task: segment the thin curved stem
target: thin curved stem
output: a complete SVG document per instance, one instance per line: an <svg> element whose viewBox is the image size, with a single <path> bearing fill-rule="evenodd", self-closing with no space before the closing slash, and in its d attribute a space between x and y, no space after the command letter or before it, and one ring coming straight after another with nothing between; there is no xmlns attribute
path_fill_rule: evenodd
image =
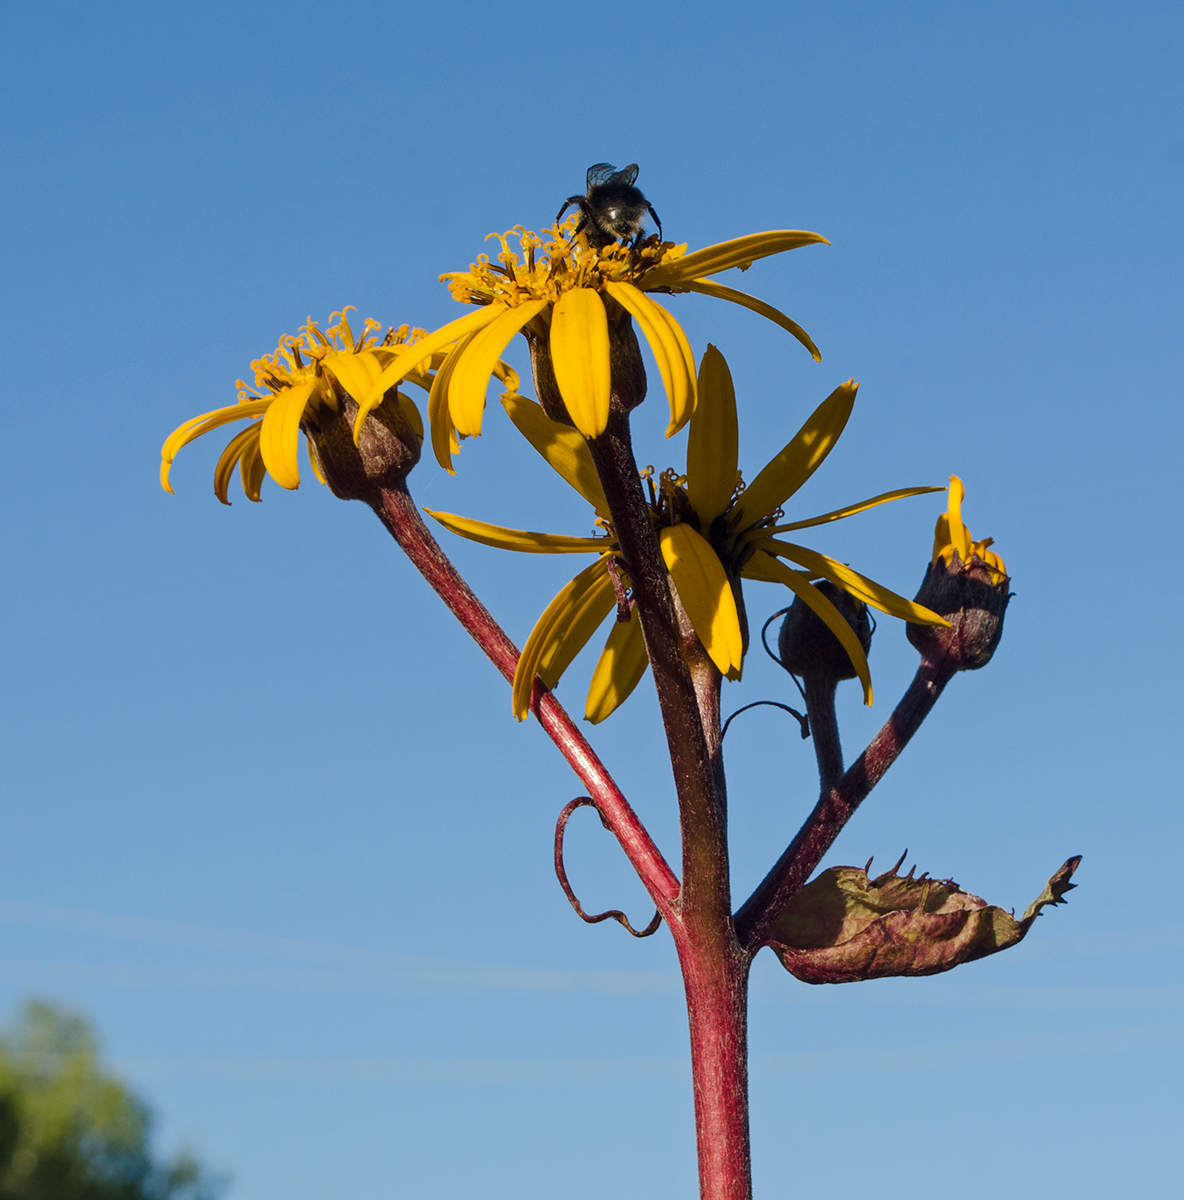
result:
<svg viewBox="0 0 1184 1200"><path fill-rule="evenodd" d="M594 924L610 919L617 921L629 933L636 938L650 937L661 926L661 911L656 912L649 924L639 931L632 926L627 917L621 910L609 910L596 914L589 914L585 911L570 884L564 863L563 850L566 827L571 816L579 807L592 807L600 816L605 828L611 831L611 827L590 798L582 797L573 800L564 807L557 821L554 840L554 864L557 878L569 902L579 917L587 923Z"/></svg>

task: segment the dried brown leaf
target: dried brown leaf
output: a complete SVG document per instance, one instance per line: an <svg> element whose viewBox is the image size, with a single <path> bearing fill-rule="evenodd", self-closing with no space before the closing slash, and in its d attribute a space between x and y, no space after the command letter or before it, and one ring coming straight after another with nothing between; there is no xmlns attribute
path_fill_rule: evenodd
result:
<svg viewBox="0 0 1184 1200"><path fill-rule="evenodd" d="M898 875L899 861L893 869L869 880L866 868L836 867L826 870L797 894L774 925L768 940L788 971L808 983L840 983L894 976L932 975L1018 944L1045 905L1062 904L1081 856L1069 859L1050 879L1045 889L1020 918L965 891L952 881Z"/></svg>

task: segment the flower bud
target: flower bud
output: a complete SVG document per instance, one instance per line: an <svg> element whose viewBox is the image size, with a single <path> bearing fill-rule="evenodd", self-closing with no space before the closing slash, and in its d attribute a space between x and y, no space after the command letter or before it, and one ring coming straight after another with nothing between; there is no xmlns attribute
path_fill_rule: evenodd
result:
<svg viewBox="0 0 1184 1200"><path fill-rule="evenodd" d="M779 633L778 647L781 664L791 673L805 677L815 675L834 681L855 678L857 673L847 653L835 635L807 604L797 597L787 612ZM839 611L851 626L865 653L870 649L872 630L866 604L824 579L814 585Z"/></svg>
<svg viewBox="0 0 1184 1200"><path fill-rule="evenodd" d="M914 647L930 662L941 662L956 670L978 670L989 662L1001 638L1005 611L1010 597L1008 576L1003 561L989 549L993 539L973 541L959 514L964 491L960 478L951 475L948 511L938 519L933 557L915 600L950 621L950 628L908 624L907 635Z"/></svg>
<svg viewBox="0 0 1184 1200"><path fill-rule="evenodd" d="M353 426L359 406L347 394L336 407L322 406L306 412L302 424L319 473L336 496L343 499L357 499L369 502L379 490L396 486L419 461L422 443L422 426L412 403L392 392L364 420L356 446L353 435Z"/></svg>

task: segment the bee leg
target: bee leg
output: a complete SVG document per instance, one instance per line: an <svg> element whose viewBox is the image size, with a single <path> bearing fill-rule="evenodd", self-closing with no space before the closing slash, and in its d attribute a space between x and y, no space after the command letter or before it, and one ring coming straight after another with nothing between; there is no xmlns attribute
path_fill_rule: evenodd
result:
<svg viewBox="0 0 1184 1200"><path fill-rule="evenodd" d="M578 207L581 213L581 219L585 219L584 197L580 196L572 196L566 200L556 216L555 221L556 225L558 225L569 208L573 206Z"/></svg>
<svg viewBox="0 0 1184 1200"><path fill-rule="evenodd" d="M662 226L659 218L652 205L648 204L646 206L650 216L653 220L657 227L658 232L659 242L662 242Z"/></svg>

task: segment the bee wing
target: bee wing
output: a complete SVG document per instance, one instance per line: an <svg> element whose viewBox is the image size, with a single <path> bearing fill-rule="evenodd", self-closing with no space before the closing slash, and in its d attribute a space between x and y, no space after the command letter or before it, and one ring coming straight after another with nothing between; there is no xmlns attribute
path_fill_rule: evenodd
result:
<svg viewBox="0 0 1184 1200"><path fill-rule="evenodd" d="M589 192L595 186L603 184L619 174L611 163L599 163L593 165L588 169L586 179L586 186Z"/></svg>
<svg viewBox="0 0 1184 1200"><path fill-rule="evenodd" d="M611 176L611 182L631 186L635 183L638 175L638 164L634 163L627 166Z"/></svg>

